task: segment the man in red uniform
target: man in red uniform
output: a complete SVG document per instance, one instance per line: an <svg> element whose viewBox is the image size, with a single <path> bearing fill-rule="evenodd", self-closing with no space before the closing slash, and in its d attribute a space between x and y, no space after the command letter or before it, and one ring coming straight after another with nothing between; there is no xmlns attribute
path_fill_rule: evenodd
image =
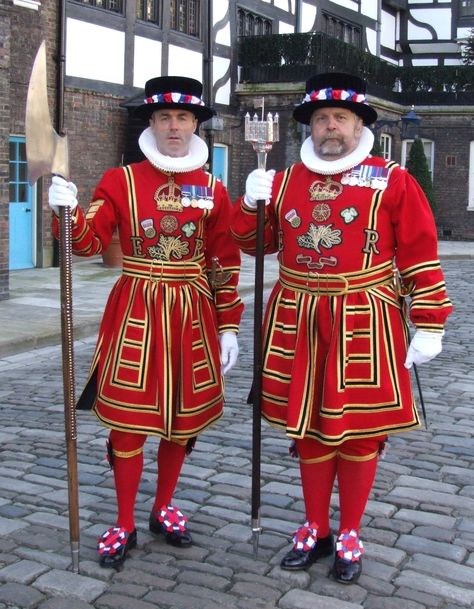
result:
<svg viewBox="0 0 474 609"><path fill-rule="evenodd" d="M339 493L340 518L332 576L341 583L355 583L361 572L362 543L359 538L360 524L375 476L377 461L387 435L420 427L407 368L430 360L441 351L444 322L453 308L448 298L437 253L436 229L428 202L414 178L393 162L370 156L374 138L368 127L378 116L366 101L364 81L346 74L320 74L308 80L304 100L294 111L295 120L311 127L311 134L301 146L301 161L282 172L255 170L247 178L245 194L235 207L231 231L242 250L255 255L257 199L267 201L264 240L265 253L279 252L279 279L269 299L264 324L262 395L262 416L272 425L284 430L294 442L294 453L298 454L307 521L295 532L293 548L284 556L280 567L289 570L306 569L317 559L335 552L329 519L331 492L337 476ZM409 346L403 299L394 282L395 273L411 299L410 318L417 330Z"/></svg>
<svg viewBox="0 0 474 609"><path fill-rule="evenodd" d="M208 146L195 132L200 122L211 118L214 113L201 99L202 85L197 80L181 77L158 77L146 82L144 103L135 110L149 125L140 136L139 145L147 160L127 166L108 170L97 186L86 214L77 204L77 187L56 176L49 192L50 205L56 213L60 204L73 207L73 253L82 256L93 256L106 250L114 230L118 229L123 256L123 272L111 292L104 313L88 382L77 407L92 407L99 420L109 429L108 454L114 473L118 510L115 526L106 531L99 540L100 565L117 568L137 541L134 508L143 465L143 446L148 435L159 436L157 492L149 521L150 532L164 537L168 543L185 548L191 544L186 518L171 502L186 453L190 451L197 435L220 418L223 411L223 376L235 363L238 355L237 334L243 307L237 293L240 255L229 230L231 206L227 192L221 182L201 169L208 160ZM57 235L58 224L55 218L54 227Z"/></svg>

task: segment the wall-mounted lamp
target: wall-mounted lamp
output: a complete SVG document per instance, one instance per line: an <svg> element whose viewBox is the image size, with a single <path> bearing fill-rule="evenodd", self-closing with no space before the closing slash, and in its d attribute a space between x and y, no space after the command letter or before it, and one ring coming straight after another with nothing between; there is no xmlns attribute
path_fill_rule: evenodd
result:
<svg viewBox="0 0 474 609"><path fill-rule="evenodd" d="M421 118L416 113L413 105L409 112L398 119L380 119L375 122L373 129L375 133L385 126L391 127L396 126L401 122L401 131L400 135L402 140L407 139L416 139L418 135L419 126L421 122Z"/></svg>

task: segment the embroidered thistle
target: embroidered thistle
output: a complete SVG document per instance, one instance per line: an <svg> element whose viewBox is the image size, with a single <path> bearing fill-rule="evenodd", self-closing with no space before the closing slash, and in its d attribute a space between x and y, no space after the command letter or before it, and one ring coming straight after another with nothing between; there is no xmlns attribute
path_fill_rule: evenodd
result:
<svg viewBox="0 0 474 609"><path fill-rule="evenodd" d="M311 223L307 233L298 237L297 239L300 246L308 249L313 249L320 253L321 253L320 246L329 249L336 245L340 244L342 242L341 235L341 230L337 229L332 229L333 224L325 225L319 225L317 226Z"/></svg>

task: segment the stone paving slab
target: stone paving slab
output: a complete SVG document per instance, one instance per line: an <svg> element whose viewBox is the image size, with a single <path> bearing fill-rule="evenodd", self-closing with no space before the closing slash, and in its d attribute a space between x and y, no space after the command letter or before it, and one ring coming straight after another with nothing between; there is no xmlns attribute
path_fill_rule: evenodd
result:
<svg viewBox="0 0 474 609"><path fill-rule="evenodd" d="M246 402L251 380L253 327L251 306L247 306L240 335L240 362L227 378L227 403L223 420L203 434L185 465L174 500L188 515L196 544L188 550L174 548L148 534L147 519L152 504L156 472L156 438L145 444L143 477L137 501L138 548L134 549L121 572L100 569L95 550L97 536L112 523L115 503L112 475L105 460L105 431L89 413L77 412L81 535L80 574L72 574L68 532L68 506L62 399L61 349L57 344L0 358L0 609L303 609L462 609L474 605L474 472L472 370L474 364L472 307L474 286L470 260L445 261L447 283L456 308L448 326L442 354L429 365L420 367L429 421L429 428L391 438L385 458L381 461L361 530L366 550L363 574L355 586L342 586L328 577L332 559L327 557L301 573L283 572L278 563L289 547L288 536L305 519L297 463L288 456L288 441L265 423L262 427L262 532L258 555L254 557L250 524L251 410ZM93 334L74 342L77 388L85 383L95 341ZM338 527L338 496L334 491L331 501L332 528Z"/></svg>

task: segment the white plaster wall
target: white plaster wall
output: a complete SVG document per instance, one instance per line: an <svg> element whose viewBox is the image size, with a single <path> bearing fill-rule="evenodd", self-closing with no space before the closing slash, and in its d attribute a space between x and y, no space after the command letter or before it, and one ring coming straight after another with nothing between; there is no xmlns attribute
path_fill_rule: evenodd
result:
<svg viewBox="0 0 474 609"><path fill-rule="evenodd" d="M373 19L377 19L378 9L378 3L382 0L361 0L361 13L364 15L369 17ZM357 11L357 8L353 9ZM354 4L356 3L351 3Z"/></svg>
<svg viewBox="0 0 474 609"><path fill-rule="evenodd" d="M230 25L228 22L223 28L219 29L216 33L215 42L226 46L230 46L231 44L231 36Z"/></svg>
<svg viewBox="0 0 474 609"><path fill-rule="evenodd" d="M191 77L201 81L202 83L202 56L200 53L189 50L173 45L169 45L168 74L174 74L172 75Z"/></svg>
<svg viewBox="0 0 474 609"><path fill-rule="evenodd" d="M293 25L280 21L279 22L279 28L278 33L281 34L290 34L294 33L295 29Z"/></svg>
<svg viewBox="0 0 474 609"><path fill-rule="evenodd" d="M397 36L397 22L396 17L385 12L382 12L381 29L381 45L382 45L391 49L395 49L396 42Z"/></svg>
<svg viewBox="0 0 474 609"><path fill-rule="evenodd" d="M451 9L439 9L435 10L425 9L414 9L410 12L416 20L429 25L436 30L439 39L451 39ZM408 25L408 39L432 39L432 34L428 29L417 26L409 22Z"/></svg>
<svg viewBox="0 0 474 609"><path fill-rule="evenodd" d="M221 0L213 0L213 22L214 24L223 19L229 7L229 2Z"/></svg>
<svg viewBox="0 0 474 609"><path fill-rule="evenodd" d="M333 3L341 7L343 7L356 11L358 11L359 6L357 2L353 0L337 0ZM376 0L372 0L373 3L376 3Z"/></svg>
<svg viewBox="0 0 474 609"><path fill-rule="evenodd" d="M302 6L301 17L301 32L306 32L310 31L314 23L316 17L317 11L316 7L303 2Z"/></svg>
<svg viewBox="0 0 474 609"><path fill-rule="evenodd" d="M68 18L67 22L66 53L66 75L120 84L124 84L124 63L125 37L124 33L108 28L77 20Z"/></svg>
<svg viewBox="0 0 474 609"><path fill-rule="evenodd" d="M287 12L288 10L288 0L275 0L274 2L274 6L283 10Z"/></svg>
<svg viewBox="0 0 474 609"><path fill-rule="evenodd" d="M378 54L377 53L377 34L375 30L371 29L367 29L366 32L367 45L370 53L374 55Z"/></svg>
<svg viewBox="0 0 474 609"><path fill-rule="evenodd" d="M230 59L214 56L213 61L213 81L214 83L225 75L230 66ZM230 85L230 75L224 84L215 92L215 103L229 105L231 92Z"/></svg>
<svg viewBox="0 0 474 609"><path fill-rule="evenodd" d="M161 42L142 37L135 36L134 43L134 77L133 86L143 88L147 80L161 75L162 44Z"/></svg>
<svg viewBox="0 0 474 609"><path fill-rule="evenodd" d="M229 3L221 0L213 0L213 23L215 24L222 21L225 17L227 12ZM231 46L231 39L230 24L227 18L227 22L216 32L215 42L227 46Z"/></svg>

